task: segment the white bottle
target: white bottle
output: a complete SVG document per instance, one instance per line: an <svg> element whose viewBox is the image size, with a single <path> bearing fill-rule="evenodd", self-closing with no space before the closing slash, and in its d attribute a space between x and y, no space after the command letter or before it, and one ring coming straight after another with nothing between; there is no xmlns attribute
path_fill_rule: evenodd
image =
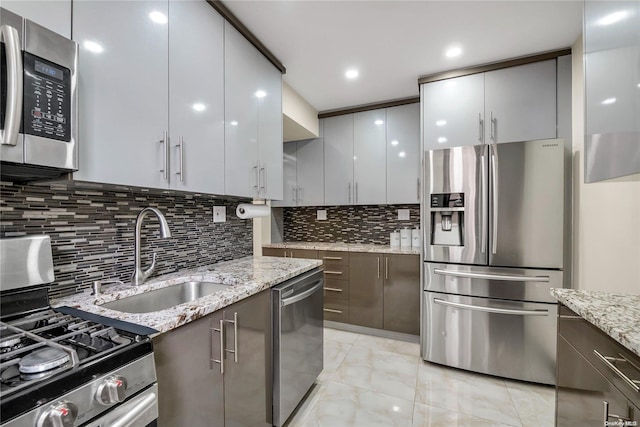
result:
<svg viewBox="0 0 640 427"><path fill-rule="evenodd" d="M412 248L415 249L420 249L421 232L420 228L416 228L411 231Z"/></svg>
<svg viewBox="0 0 640 427"><path fill-rule="evenodd" d="M400 232L396 231L397 232L391 232L390 235L390 247L393 248L400 248Z"/></svg>
<svg viewBox="0 0 640 427"><path fill-rule="evenodd" d="M403 249L410 249L412 244L411 241L411 230L407 228L400 230L400 247Z"/></svg>

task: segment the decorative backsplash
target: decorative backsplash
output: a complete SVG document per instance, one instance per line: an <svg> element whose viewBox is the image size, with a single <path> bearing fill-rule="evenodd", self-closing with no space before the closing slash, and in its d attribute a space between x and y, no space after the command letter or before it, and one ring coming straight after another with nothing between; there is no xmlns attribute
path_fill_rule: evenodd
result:
<svg viewBox="0 0 640 427"><path fill-rule="evenodd" d="M156 207L165 215L172 234L171 239L159 239L158 222L154 215L146 216L142 234L142 268L150 266L152 252L157 251L156 275L250 255L253 253L252 221L241 220L234 215L237 201L217 198L212 196L139 189L96 190L56 184L46 185L22 185L0 182L0 237L10 237L39 234L51 235L55 280L49 290L52 297L70 294L88 287L95 280L121 280L128 283L133 272L134 256L135 219L140 210L148 206ZM213 223L213 204L227 207L226 223Z"/></svg>
<svg viewBox="0 0 640 427"><path fill-rule="evenodd" d="M419 205L391 205L347 206L303 207L284 208L283 217L284 241L304 241L382 244L389 245L390 233L406 227L411 229L420 227L420 213ZM398 220L398 209L410 209L410 220ZM317 220L317 210L327 210L327 220Z"/></svg>

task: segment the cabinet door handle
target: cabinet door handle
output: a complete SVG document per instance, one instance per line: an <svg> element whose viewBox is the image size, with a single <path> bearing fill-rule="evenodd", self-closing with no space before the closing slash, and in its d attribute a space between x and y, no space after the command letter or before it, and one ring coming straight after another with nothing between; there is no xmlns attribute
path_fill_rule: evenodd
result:
<svg viewBox="0 0 640 427"><path fill-rule="evenodd" d="M377 277L379 280L380 276L380 257L377 257Z"/></svg>
<svg viewBox="0 0 640 427"><path fill-rule="evenodd" d="M219 328L212 328L211 360L212 362L220 364L220 373L224 375L224 354L225 338L224 325L224 321L222 318L219 322ZM219 333L220 353L219 359L213 359L213 354L214 348L213 350L214 335L215 331Z"/></svg>
<svg viewBox="0 0 640 427"><path fill-rule="evenodd" d="M344 312L341 310L331 309L327 308L323 308L323 311L326 312L334 313L338 314L342 314Z"/></svg>
<svg viewBox="0 0 640 427"><path fill-rule="evenodd" d="M180 161L179 159L179 169L176 173L176 175L179 175L180 182L184 182L184 176L183 172L184 164L183 158L184 160L184 140L183 136L179 137L179 143L175 145L178 150L179 154Z"/></svg>
<svg viewBox="0 0 640 427"><path fill-rule="evenodd" d="M417 182L417 199L419 202L420 198L420 180L418 177Z"/></svg>
<svg viewBox="0 0 640 427"><path fill-rule="evenodd" d="M348 185L348 202L350 205L351 201L351 182L349 182Z"/></svg>
<svg viewBox="0 0 640 427"><path fill-rule="evenodd" d="M341 275L344 273L337 271L329 271L325 270L324 272L325 274L336 275Z"/></svg>
<svg viewBox="0 0 640 427"><path fill-rule="evenodd" d="M292 189L292 199L293 203L297 203L297 190L295 186L293 186Z"/></svg>
<svg viewBox="0 0 640 427"><path fill-rule="evenodd" d="M342 260L342 257L327 256L323 256L323 259L328 260Z"/></svg>
<svg viewBox="0 0 640 427"><path fill-rule="evenodd" d="M479 114L479 135L478 139L482 144L483 140L484 126L484 122L482 118L482 114L480 112Z"/></svg>
<svg viewBox="0 0 640 427"><path fill-rule="evenodd" d="M168 182L168 174L169 170L168 159L168 152L167 148L169 144L168 143L168 138L167 131L163 131L163 137L159 142L160 144L164 144L163 149L163 167L164 168L159 171L163 173L163 179Z"/></svg>
<svg viewBox="0 0 640 427"><path fill-rule="evenodd" d="M388 264L389 258L387 257L385 257L385 279L388 279Z"/></svg>
<svg viewBox="0 0 640 427"><path fill-rule="evenodd" d="M343 290L342 289L327 287L322 288L326 291L335 292L343 292Z"/></svg>
<svg viewBox="0 0 640 427"><path fill-rule="evenodd" d="M253 185L252 186L256 195L256 198L259 194L259 177L258 166L257 164L253 166L252 166L250 174L251 174L251 181Z"/></svg>
<svg viewBox="0 0 640 427"><path fill-rule="evenodd" d="M604 356L595 349L593 351L596 356L610 369L620 378L636 392L640 392L640 380L632 380L616 367L612 362L623 362L621 363L630 362L620 354L620 358L617 358L608 356Z"/></svg>
<svg viewBox="0 0 640 427"><path fill-rule="evenodd" d="M303 189L300 185L298 188L298 190L299 202L303 202Z"/></svg>
<svg viewBox="0 0 640 427"><path fill-rule="evenodd" d="M225 349L225 351L229 353L233 353L234 357L234 363L238 363L238 317L237 312L234 312L233 320L224 320L223 322L229 323L233 324L234 328L234 348L233 350Z"/></svg>
<svg viewBox="0 0 640 427"><path fill-rule="evenodd" d="M263 166L259 168L259 172L258 181L259 182L258 197L260 194L260 190L264 190L263 191L266 197L266 166Z"/></svg>
<svg viewBox="0 0 640 427"><path fill-rule="evenodd" d="M17 144L23 108L23 71L22 56L18 31L13 27L3 24L0 28L0 40L5 42L6 59L7 65L6 73L7 77L7 90L6 105L3 106L5 112L5 120L4 129L0 131L0 144L7 145L16 146Z"/></svg>
<svg viewBox="0 0 640 427"><path fill-rule="evenodd" d="M493 114L491 111L490 116L490 138L495 142L497 142L497 118L493 118Z"/></svg>
<svg viewBox="0 0 640 427"><path fill-rule="evenodd" d="M355 202L357 205L358 201L358 184L359 183L355 182Z"/></svg>

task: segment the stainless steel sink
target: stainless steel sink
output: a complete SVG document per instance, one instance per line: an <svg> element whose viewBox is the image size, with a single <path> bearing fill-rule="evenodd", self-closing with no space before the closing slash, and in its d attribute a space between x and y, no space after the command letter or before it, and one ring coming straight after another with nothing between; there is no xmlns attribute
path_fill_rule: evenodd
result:
<svg viewBox="0 0 640 427"><path fill-rule="evenodd" d="M219 283L209 282L193 281L174 285L106 303L100 306L113 310L130 313L147 313L162 310L188 302L190 302L228 288L229 285Z"/></svg>

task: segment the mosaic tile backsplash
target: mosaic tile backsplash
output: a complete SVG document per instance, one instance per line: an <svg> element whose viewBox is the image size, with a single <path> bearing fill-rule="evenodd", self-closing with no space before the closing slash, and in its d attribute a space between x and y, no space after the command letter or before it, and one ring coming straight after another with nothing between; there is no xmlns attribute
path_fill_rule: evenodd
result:
<svg viewBox="0 0 640 427"><path fill-rule="evenodd" d="M135 221L140 210L148 206L157 207L165 216L172 233L170 239L159 239L158 222L153 214L145 217L142 235L142 264L145 269L151 264L151 252L157 251L156 275L173 272L206 264L243 257L253 253L252 232L252 221L241 220L234 214L238 201L197 194L171 193L153 190L98 190L74 187L68 187L64 184L40 185L22 185L0 182L0 237L9 237L40 234L51 235L55 280L49 290L52 297L71 294L90 286L94 280L120 280L128 283L133 270L134 257ZM213 204L227 206L226 223L212 223Z"/></svg>
<svg viewBox="0 0 640 427"><path fill-rule="evenodd" d="M349 243L382 244L386 245L390 244L390 233L406 227L411 229L420 227L420 209L418 204L413 205L387 205L353 206L296 207L284 208L283 219L284 241L293 241L336 242ZM398 209L410 209L410 220L398 220ZM317 212L321 209L327 211L327 220L317 220Z"/></svg>

